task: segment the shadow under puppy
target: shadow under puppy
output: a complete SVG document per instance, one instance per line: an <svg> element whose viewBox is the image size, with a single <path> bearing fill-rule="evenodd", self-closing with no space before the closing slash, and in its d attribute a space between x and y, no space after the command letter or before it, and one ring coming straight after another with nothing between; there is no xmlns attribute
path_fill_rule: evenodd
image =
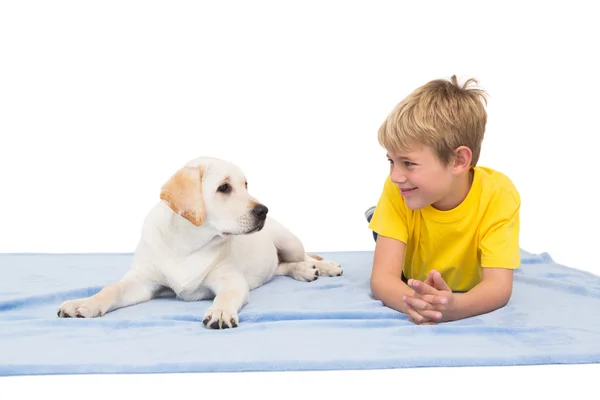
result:
<svg viewBox="0 0 600 400"><path fill-rule="evenodd" d="M160 200L150 211L144 221L141 237L135 250L131 268L120 281L108 285L95 295L86 298L64 301L58 311L58 317L99 317L111 311L151 300L165 290L172 291L180 299L186 301L214 299L203 318L203 324L212 329L234 328L239 325L238 313L248 301L250 291L268 282L276 275L285 275L301 281L312 281L321 276L341 276L343 270L338 263L307 254L301 241L291 232L267 215L268 208L249 195L245 174L239 167L229 162L211 157L199 157L189 162L171 176L161 189Z"/></svg>

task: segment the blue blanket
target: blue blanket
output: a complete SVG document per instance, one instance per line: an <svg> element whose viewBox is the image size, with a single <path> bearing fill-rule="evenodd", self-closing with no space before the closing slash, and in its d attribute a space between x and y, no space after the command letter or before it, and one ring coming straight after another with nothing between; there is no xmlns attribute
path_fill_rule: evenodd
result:
<svg viewBox="0 0 600 400"><path fill-rule="evenodd" d="M62 300L91 295L122 276L129 267L132 254L51 255L47 254L0 254L0 375L197 372L359 369L378 369L412 367L526 365L556 363L596 363L600 361L600 322L597 317L600 306L600 277L556 264L548 254L531 254L522 250L522 267L517 271L513 297L505 308L489 314L454 322L430 326L417 326L408 322L406 316L387 308L370 296L369 279L372 252L342 252L318 253L328 258L338 260L344 266L344 275L305 283L281 276L251 293L250 303L241 311L239 328L220 331L207 330L200 321L210 301L188 303L171 298L160 298L144 304L118 310L96 319L60 319L55 314Z"/></svg>

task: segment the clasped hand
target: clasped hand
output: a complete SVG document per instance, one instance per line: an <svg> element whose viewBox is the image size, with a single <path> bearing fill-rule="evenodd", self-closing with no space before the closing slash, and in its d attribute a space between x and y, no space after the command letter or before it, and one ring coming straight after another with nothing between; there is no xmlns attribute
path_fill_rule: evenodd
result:
<svg viewBox="0 0 600 400"><path fill-rule="evenodd" d="M408 321L418 324L433 324L444 321L445 313L453 304L454 294L443 279L438 271L432 270L428 275L425 281L421 281L413 279L408 279L408 286L415 290L413 295L407 295L403 297L407 307Z"/></svg>

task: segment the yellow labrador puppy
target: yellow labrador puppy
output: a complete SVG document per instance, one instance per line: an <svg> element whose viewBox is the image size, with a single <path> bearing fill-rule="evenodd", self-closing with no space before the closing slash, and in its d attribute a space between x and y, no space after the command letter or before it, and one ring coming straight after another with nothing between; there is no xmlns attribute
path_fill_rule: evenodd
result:
<svg viewBox="0 0 600 400"><path fill-rule="evenodd" d="M175 173L163 186L160 195L161 200L154 206L145 219L140 240L135 251L132 266L120 281L106 286L98 293L87 298L65 301L59 308L58 317L99 317L113 310L151 300L164 290L171 290L180 299L187 301L214 299L203 319L204 326L215 329L235 328L239 324L238 313L248 301L250 291L266 283L276 275L285 275L301 281L312 281L321 276L341 276L343 271L338 263L307 254L300 240L280 224L267 216L267 207L251 197L247 189L247 181L243 172L238 166L226 161L208 157L200 157L189 162Z"/></svg>

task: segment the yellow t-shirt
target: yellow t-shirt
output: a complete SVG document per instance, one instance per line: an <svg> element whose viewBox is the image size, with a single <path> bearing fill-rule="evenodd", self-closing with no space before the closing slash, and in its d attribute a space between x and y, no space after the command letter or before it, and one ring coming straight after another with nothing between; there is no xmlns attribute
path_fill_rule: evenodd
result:
<svg viewBox="0 0 600 400"><path fill-rule="evenodd" d="M481 281L482 267L517 269L520 265L519 231L520 227L519 213L520 205L520 196L510 179L503 174L490 168L476 166L470 191L464 201L453 210L441 211L429 206L413 211L406 206L398 188L388 176L369 227L373 231L380 235L396 239L407 244L403 267L403 273L407 279L425 280L430 270L435 269L439 271L447 284L453 291L462 292L468 291Z"/></svg>

